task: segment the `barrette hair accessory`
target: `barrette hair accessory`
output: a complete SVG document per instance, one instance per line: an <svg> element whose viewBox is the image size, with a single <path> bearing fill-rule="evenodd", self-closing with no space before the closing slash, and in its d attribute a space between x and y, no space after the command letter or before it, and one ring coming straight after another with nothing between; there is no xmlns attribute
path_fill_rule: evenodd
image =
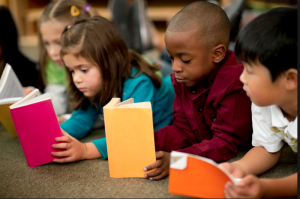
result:
<svg viewBox="0 0 300 199"><path fill-rule="evenodd" d="M67 29L70 29L71 27L71 25L69 25L68 24Z"/></svg>
<svg viewBox="0 0 300 199"><path fill-rule="evenodd" d="M86 4L86 7L85 5L84 10L86 13L89 12L90 8L91 8L91 4Z"/></svg>
<svg viewBox="0 0 300 199"><path fill-rule="evenodd" d="M74 5L72 6L70 11L72 16L78 16L80 13L79 9L75 6Z"/></svg>

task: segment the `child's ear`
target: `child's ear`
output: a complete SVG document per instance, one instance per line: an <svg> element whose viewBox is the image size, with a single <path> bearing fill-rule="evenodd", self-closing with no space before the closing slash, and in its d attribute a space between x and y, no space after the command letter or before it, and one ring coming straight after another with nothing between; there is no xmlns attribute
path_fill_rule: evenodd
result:
<svg viewBox="0 0 300 199"><path fill-rule="evenodd" d="M292 90L297 89L297 69L291 68L285 72L286 80L286 89L291 91Z"/></svg>
<svg viewBox="0 0 300 199"><path fill-rule="evenodd" d="M220 63L224 58L226 54L226 48L223 44L219 44L219 45L213 48L212 61L215 63Z"/></svg>

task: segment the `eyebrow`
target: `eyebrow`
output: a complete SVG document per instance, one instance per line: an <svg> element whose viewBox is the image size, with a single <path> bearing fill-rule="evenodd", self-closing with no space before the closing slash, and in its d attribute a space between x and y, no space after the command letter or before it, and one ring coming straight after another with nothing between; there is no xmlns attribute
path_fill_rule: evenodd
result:
<svg viewBox="0 0 300 199"><path fill-rule="evenodd" d="M73 68L78 68L83 66L86 65L90 65L88 64L81 64L76 66ZM66 65L65 65L69 70L70 68L70 67Z"/></svg>
<svg viewBox="0 0 300 199"><path fill-rule="evenodd" d="M177 55L192 55L190 53L186 52L181 52L177 53ZM166 51L171 54L168 50Z"/></svg>

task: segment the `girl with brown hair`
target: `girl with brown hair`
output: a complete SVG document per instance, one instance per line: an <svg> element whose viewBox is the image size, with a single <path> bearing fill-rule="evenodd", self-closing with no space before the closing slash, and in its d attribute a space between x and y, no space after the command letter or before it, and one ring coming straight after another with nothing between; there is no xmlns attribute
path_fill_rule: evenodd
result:
<svg viewBox="0 0 300 199"><path fill-rule="evenodd" d="M61 41L62 48L61 53L61 58L66 68L68 80L68 87L72 103L75 109L70 119L61 124L64 136L56 138L58 144L54 144L53 148L65 149L61 152L54 152L52 156L60 157L53 162L63 163L96 158L107 159L106 139L104 138L86 143L82 143L76 139L84 138L92 128L95 121L103 112L102 107L111 100L112 97L119 97L123 101L130 98L134 98L135 102L141 102L150 101L152 104L154 129L156 130L170 124L172 119L172 110L173 100L175 96L170 76L160 78L156 73L160 68L156 65L151 65L147 62L136 52L128 49L120 33L114 25L106 19L99 16L84 19L76 22L74 26L68 26L62 34Z"/></svg>

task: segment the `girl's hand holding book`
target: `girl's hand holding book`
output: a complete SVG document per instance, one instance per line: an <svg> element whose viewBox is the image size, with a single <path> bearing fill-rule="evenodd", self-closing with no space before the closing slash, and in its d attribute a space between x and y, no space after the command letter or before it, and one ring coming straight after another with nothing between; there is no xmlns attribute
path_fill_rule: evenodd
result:
<svg viewBox="0 0 300 199"><path fill-rule="evenodd" d="M55 157L59 157L59 159L55 159L52 161L59 163L72 162L79 161L85 159L86 159L86 147L84 143L82 143L73 137L71 136L62 129L61 130L61 131L63 135L62 137L57 137L56 140L57 144L52 145L53 148L58 149L64 149L64 151L58 152L52 152L52 155Z"/></svg>
<svg viewBox="0 0 300 199"><path fill-rule="evenodd" d="M240 168L236 165L232 163L224 162L225 163L221 163L220 166L221 166L230 173L236 178L241 178L245 176L245 172Z"/></svg>

